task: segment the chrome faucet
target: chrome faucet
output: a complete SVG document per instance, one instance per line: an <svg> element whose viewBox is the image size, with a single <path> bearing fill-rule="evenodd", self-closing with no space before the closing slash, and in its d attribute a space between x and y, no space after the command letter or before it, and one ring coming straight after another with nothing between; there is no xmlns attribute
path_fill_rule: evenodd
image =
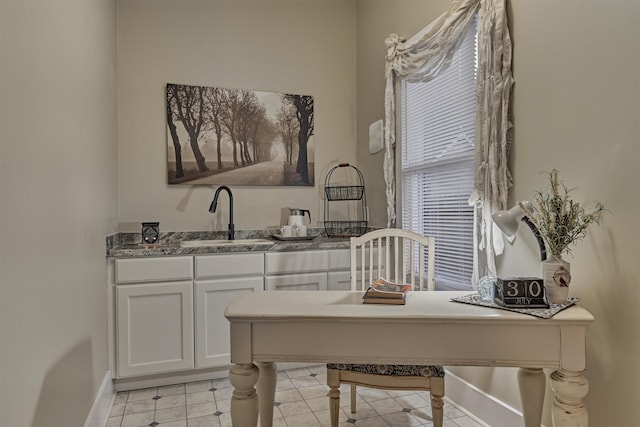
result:
<svg viewBox="0 0 640 427"><path fill-rule="evenodd" d="M209 213L215 213L217 207L218 199L219 195L222 190L226 191L229 197L229 213L228 236L228 240L234 240L235 234L233 220L233 196L231 190L226 186L221 186L216 189L214 197L209 209Z"/></svg>

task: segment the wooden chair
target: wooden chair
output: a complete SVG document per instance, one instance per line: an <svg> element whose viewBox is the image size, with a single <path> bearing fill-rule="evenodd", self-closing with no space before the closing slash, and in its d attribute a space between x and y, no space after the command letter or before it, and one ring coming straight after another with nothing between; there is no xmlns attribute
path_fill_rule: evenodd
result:
<svg viewBox="0 0 640 427"><path fill-rule="evenodd" d="M394 282L412 283L414 290L434 291L435 238L425 236L403 229L388 228L373 231L358 237L352 237L350 242L351 272L351 290L364 290L373 282L381 277ZM340 383L351 384L351 412L356 413L356 385L374 388L398 390L421 390L430 391L433 422L435 427L443 427L444 370L442 366L416 365L401 365L353 364L331 363L327 365L327 383L329 388L331 427L338 427L340 399Z"/></svg>

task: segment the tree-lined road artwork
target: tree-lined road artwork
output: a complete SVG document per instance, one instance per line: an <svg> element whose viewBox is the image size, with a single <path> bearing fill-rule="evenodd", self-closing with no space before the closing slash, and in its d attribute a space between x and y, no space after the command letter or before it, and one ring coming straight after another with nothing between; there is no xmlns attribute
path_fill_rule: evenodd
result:
<svg viewBox="0 0 640 427"><path fill-rule="evenodd" d="M172 84L166 86L167 139L167 167L169 184L276 185L314 185L314 101L312 96Z"/></svg>
<svg viewBox="0 0 640 427"><path fill-rule="evenodd" d="M217 174L217 178L221 181L228 182L232 182L236 185L244 185L248 186L259 185L263 185L280 186L285 185L284 180L284 164L280 161L267 161L247 166L239 169L233 169ZM210 184L209 178L200 178L189 181L189 184Z"/></svg>

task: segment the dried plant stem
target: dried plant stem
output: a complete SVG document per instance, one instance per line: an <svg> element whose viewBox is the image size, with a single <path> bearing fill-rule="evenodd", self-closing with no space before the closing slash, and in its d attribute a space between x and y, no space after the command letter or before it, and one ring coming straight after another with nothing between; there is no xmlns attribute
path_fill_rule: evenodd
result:
<svg viewBox="0 0 640 427"><path fill-rule="evenodd" d="M605 211L604 205L597 201L592 211L588 212L578 203L572 200L569 196L571 190L558 180L558 171L554 169L549 174L550 192L546 193L541 191L535 193L533 202L534 212L528 214L529 218L539 230L540 236L544 241L548 251L551 256L561 257L563 253L570 253L570 246L585 238L588 226L594 223L599 224Z"/></svg>

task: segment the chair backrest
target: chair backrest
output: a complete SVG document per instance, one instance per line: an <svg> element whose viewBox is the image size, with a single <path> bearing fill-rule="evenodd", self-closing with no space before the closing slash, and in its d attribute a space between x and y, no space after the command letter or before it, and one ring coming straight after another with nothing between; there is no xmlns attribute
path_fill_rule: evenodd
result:
<svg viewBox="0 0 640 427"><path fill-rule="evenodd" d="M434 274L435 262L435 237L426 236L407 230L395 228L386 228L372 231L358 237L351 237L350 242L351 274L351 290L364 290L373 282L381 277L396 283L412 283L414 290L435 290Z"/></svg>

